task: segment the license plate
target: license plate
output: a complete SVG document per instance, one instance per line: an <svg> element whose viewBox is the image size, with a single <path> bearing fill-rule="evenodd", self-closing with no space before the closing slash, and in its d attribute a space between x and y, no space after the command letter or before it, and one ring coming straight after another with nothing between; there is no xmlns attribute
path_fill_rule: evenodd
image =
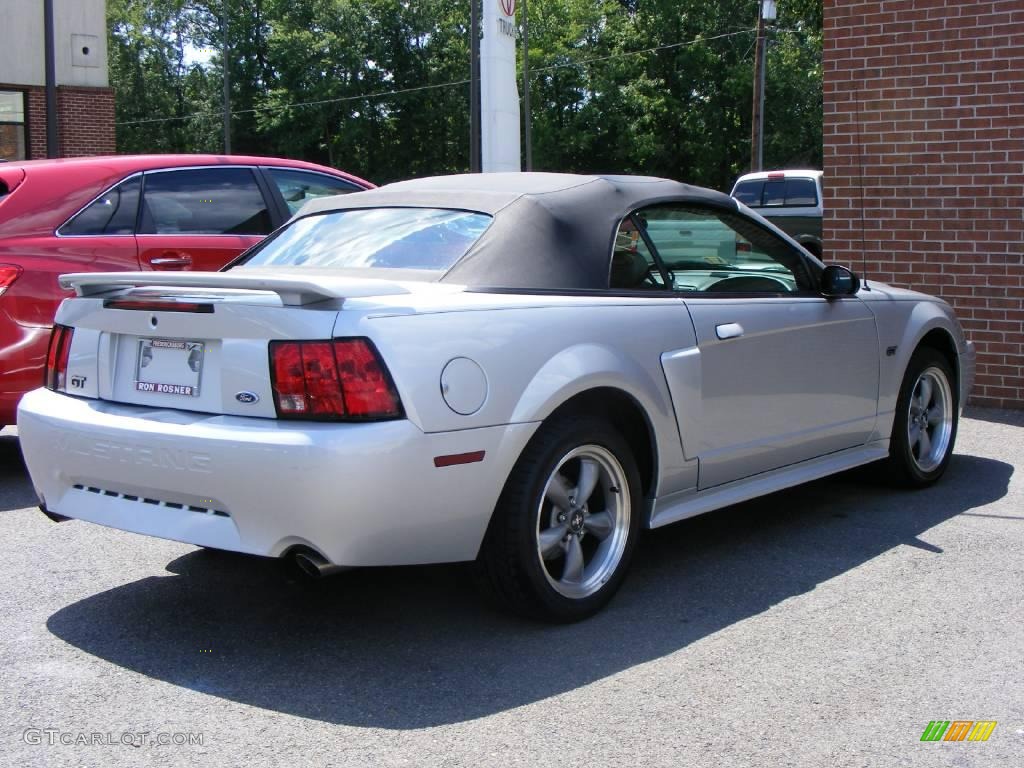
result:
<svg viewBox="0 0 1024 768"><path fill-rule="evenodd" d="M204 353L204 344L198 341L144 338L139 340L138 355L136 367L135 387L138 391L165 394L190 396L195 397L199 395Z"/></svg>

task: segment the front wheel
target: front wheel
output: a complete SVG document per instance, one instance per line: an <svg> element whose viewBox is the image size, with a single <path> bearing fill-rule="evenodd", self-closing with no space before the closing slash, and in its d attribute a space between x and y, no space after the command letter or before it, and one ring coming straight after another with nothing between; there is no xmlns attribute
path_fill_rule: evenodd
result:
<svg viewBox="0 0 1024 768"><path fill-rule="evenodd" d="M899 394L890 445L889 467L894 478L900 484L911 487L924 487L937 481L945 471L953 451L957 431L959 406L952 368L944 356L929 348L921 348L914 353L908 366Z"/></svg>
<svg viewBox="0 0 1024 768"><path fill-rule="evenodd" d="M638 471L627 442L605 421L560 418L542 426L516 464L501 495L478 562L490 589L505 605L518 613L550 621L567 622L583 619L597 612L607 603L623 581L638 533L642 506Z"/></svg>

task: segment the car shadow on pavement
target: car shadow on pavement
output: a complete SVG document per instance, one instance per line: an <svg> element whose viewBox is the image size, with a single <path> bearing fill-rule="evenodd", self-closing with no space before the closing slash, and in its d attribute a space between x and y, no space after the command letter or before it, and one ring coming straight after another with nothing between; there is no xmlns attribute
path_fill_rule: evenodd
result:
<svg viewBox="0 0 1024 768"><path fill-rule="evenodd" d="M283 581L275 561L199 549L167 565L173 575L148 577L86 598L54 613L46 624L55 636L110 663L175 685L260 708L333 723L392 729L420 728L470 720L531 703L609 678L625 669L668 655L850 570L899 545L915 546L938 558L943 551L918 539L930 527L1006 495L1013 466L994 460L957 455L940 485L914 494L865 482L865 473L840 475L645 534L625 588L602 614L580 624L552 627L511 618L487 607L467 584L466 566L366 569L301 587Z"/></svg>
<svg viewBox="0 0 1024 768"><path fill-rule="evenodd" d="M28 473L23 460L17 435L6 434L0 436L0 513L37 505L38 501L31 485L27 478Z"/></svg>

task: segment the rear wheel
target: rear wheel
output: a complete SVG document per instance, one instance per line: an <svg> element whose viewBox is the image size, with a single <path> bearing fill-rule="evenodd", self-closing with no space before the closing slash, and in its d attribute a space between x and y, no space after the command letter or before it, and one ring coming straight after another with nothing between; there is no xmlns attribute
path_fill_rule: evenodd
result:
<svg viewBox="0 0 1024 768"><path fill-rule="evenodd" d="M607 422L560 418L542 426L517 463L501 495L479 559L479 567L492 592L507 607L524 615L556 622L576 621L594 614L607 603L623 581L637 539L641 510L639 473L627 443Z"/></svg>
<svg viewBox="0 0 1024 768"><path fill-rule="evenodd" d="M912 357L903 381L898 399L890 444L889 466L894 479L901 484L910 487L924 487L937 481L945 471L953 451L958 424L959 405L951 365L945 357L933 349L922 347L916 351Z"/></svg>

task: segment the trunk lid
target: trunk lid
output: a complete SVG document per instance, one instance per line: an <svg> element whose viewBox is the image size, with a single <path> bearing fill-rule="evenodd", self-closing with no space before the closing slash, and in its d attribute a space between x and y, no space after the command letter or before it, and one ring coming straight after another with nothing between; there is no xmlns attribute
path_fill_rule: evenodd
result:
<svg viewBox="0 0 1024 768"><path fill-rule="evenodd" d="M173 421L178 410L268 418L276 417L270 374L268 345L271 340L312 340L332 338L338 313L347 298L407 294L402 286L384 281L349 278L311 281L302 278L224 273L187 273L160 275L156 284L152 273L97 273L62 275L61 285L76 290L77 297L63 302L56 322L75 328L65 381L70 395L152 407L156 412L150 417Z"/></svg>

